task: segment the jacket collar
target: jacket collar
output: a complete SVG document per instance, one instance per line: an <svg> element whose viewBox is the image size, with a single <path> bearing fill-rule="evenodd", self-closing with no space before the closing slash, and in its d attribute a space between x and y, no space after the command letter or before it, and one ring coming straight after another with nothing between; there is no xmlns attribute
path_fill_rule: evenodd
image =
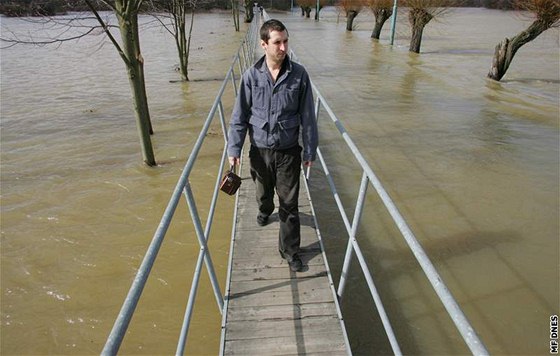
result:
<svg viewBox="0 0 560 356"><path fill-rule="evenodd" d="M264 55L255 63L254 67L260 71L262 73L266 73L268 70L265 59L266 55ZM286 56L282 65L285 70L286 74L292 70L292 62L288 54L286 54Z"/></svg>

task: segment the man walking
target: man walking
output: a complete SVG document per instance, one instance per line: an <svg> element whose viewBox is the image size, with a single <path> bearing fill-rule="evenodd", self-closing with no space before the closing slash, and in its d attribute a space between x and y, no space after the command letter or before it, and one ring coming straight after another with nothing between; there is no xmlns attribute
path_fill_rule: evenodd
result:
<svg viewBox="0 0 560 356"><path fill-rule="evenodd" d="M302 270L303 264L298 254L300 245L300 224L298 206L299 184L303 151L303 162L306 167L311 165L315 159L318 142L318 133L314 110L312 90L308 74L302 66L290 60L288 53L288 31L280 21L272 19L265 22L260 29L260 44L266 54L243 74L238 95L230 122L228 148L229 161L232 166L238 164L245 137L248 131L251 144L249 155L251 167L251 176L256 185L256 197L259 209L256 222L261 226L265 226L274 209L274 189L279 199L279 250L281 257L287 260L291 270L295 272ZM299 143L300 128L302 139L303 149Z"/></svg>

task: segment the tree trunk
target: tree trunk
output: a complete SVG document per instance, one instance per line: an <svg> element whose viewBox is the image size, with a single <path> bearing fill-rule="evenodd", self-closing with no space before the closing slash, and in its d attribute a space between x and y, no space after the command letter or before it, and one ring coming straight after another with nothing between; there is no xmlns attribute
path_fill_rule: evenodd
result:
<svg viewBox="0 0 560 356"><path fill-rule="evenodd" d="M386 20L390 18L392 14L392 9L382 8L380 8L373 11L375 19L375 25L372 33L371 38L378 39L380 38L380 34L384 24Z"/></svg>
<svg viewBox="0 0 560 356"><path fill-rule="evenodd" d="M137 14L134 10L128 9L123 12L122 2L117 1L117 9L116 13L119 21L119 25L123 46L123 51L127 59L126 66L133 97L134 107L138 130L141 141L143 160L147 165L152 166L156 165L150 134L152 130L145 85L143 66L143 59L141 54L138 30L138 18Z"/></svg>
<svg viewBox="0 0 560 356"><path fill-rule="evenodd" d="M316 6L315 9L315 17L314 19L318 21L319 19L319 15L320 11L322 8L321 4L320 6L319 4L319 9L318 11Z"/></svg>
<svg viewBox="0 0 560 356"><path fill-rule="evenodd" d="M175 33L174 34L179 60L179 68L181 76L184 81L188 81L188 50L186 32L186 13L184 3L180 1L174 1L174 7L172 13L174 20L173 24Z"/></svg>
<svg viewBox="0 0 560 356"><path fill-rule="evenodd" d="M358 14L358 12L354 10L350 10L347 14L347 23L346 30L348 31L352 31L353 29L353 22L355 18Z"/></svg>
<svg viewBox="0 0 560 356"><path fill-rule="evenodd" d="M424 27L430 22L433 17L430 13L423 9L417 9L415 8L410 10L409 15L409 21L411 25L412 29L412 35L409 50L411 52L419 53L420 51L421 44L423 32Z"/></svg>
<svg viewBox="0 0 560 356"><path fill-rule="evenodd" d="M231 0L232 10L232 14L235 28L236 32L239 32L240 30L239 17L239 11L238 4L235 0Z"/></svg>
<svg viewBox="0 0 560 356"><path fill-rule="evenodd" d="M506 38L496 46L491 69L487 76L493 80L500 81L507 71L512 61L515 54L520 47L533 40L539 35L551 26L543 20L538 19L531 24L528 28L511 39Z"/></svg>
<svg viewBox="0 0 560 356"><path fill-rule="evenodd" d="M421 44L423 32L423 26L421 27L413 27L412 30L412 35L409 50L410 52L419 53L420 51Z"/></svg>

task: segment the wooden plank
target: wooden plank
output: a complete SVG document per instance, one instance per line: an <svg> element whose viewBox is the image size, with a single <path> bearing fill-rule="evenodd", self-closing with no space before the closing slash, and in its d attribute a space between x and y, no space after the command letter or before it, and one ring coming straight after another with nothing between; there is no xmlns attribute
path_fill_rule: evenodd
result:
<svg viewBox="0 0 560 356"><path fill-rule="evenodd" d="M237 224L237 228L242 231L245 230L270 231L278 231L279 225L279 217L277 211L270 215L268 224L263 227L259 226L256 222L256 218L258 214L258 210L256 209L253 211L238 211L238 214L247 214L242 217L238 217ZM300 210L299 212L301 229L302 234L309 234L316 237L315 226L314 220L309 210Z"/></svg>
<svg viewBox="0 0 560 356"><path fill-rule="evenodd" d="M279 235L278 228L270 229L257 228L255 222L254 227L246 228L245 229L240 227L237 231L237 235L235 239L235 246L240 246L240 248L246 248L268 246L272 245L276 247L278 246ZM320 245L316 237L311 234L301 233L301 249L304 250L314 249L320 251Z"/></svg>
<svg viewBox="0 0 560 356"><path fill-rule="evenodd" d="M261 239L250 239L250 241L236 241L234 247L234 252L237 258L245 259L246 258L253 258L258 257L255 255L265 255L270 258L277 258L282 259L279 252L277 237L270 240L263 239L261 244ZM320 245L316 242L312 242L308 239L303 239L299 254L302 259L310 260L317 256L321 255Z"/></svg>
<svg viewBox="0 0 560 356"><path fill-rule="evenodd" d="M277 268L272 267L264 268L255 268L243 269L241 268L233 270L231 276L231 281L234 282L252 280L271 280L292 278L292 273L284 265ZM307 278L308 275L313 276L319 276L317 275L326 276L327 274L323 264L312 264L308 265L308 269L305 274L296 274L295 278Z"/></svg>
<svg viewBox="0 0 560 356"><path fill-rule="evenodd" d="M266 339L240 340L226 341L224 355L305 355L315 353L320 353L328 355L348 355L345 351L345 343L331 338L327 334L325 338L307 337L304 334L301 338L289 337L281 337Z"/></svg>
<svg viewBox="0 0 560 356"><path fill-rule="evenodd" d="M238 281L230 286L230 291L231 295L240 294L257 293L261 291L284 291L293 293L294 297L296 297L305 292L312 292L319 289L326 289L331 290L328 279L323 273L319 275L323 277L308 276L308 278L294 279L289 278L285 279L251 280Z"/></svg>
<svg viewBox="0 0 560 356"><path fill-rule="evenodd" d="M321 303L326 303L334 301L331 291L327 289L320 289L310 293L304 293L294 298L292 291L263 291L260 293L252 293L232 295L227 296L228 302L233 303L231 307L269 306L276 305L291 305L298 304Z"/></svg>
<svg viewBox="0 0 560 356"><path fill-rule="evenodd" d="M228 320L243 321L255 321L275 319L298 318L305 318L313 316L337 316L337 311L334 302L327 302L323 303L301 304L262 306L236 307L230 307L228 310Z"/></svg>
<svg viewBox="0 0 560 356"><path fill-rule="evenodd" d="M235 259L232 266L236 269L247 269L270 268L284 268L288 269L288 264L285 260L281 258L276 249L276 253L262 250L264 251L260 254L254 251L249 255ZM302 261L308 268L312 265L324 265L324 262L322 254L300 254Z"/></svg>
<svg viewBox="0 0 560 356"><path fill-rule="evenodd" d="M337 316L312 316L314 317L270 320L262 320L257 323L252 321L230 321L228 324L228 340L267 339L282 337L296 337L302 335L310 335L323 334L317 338L327 337L339 331L340 327Z"/></svg>

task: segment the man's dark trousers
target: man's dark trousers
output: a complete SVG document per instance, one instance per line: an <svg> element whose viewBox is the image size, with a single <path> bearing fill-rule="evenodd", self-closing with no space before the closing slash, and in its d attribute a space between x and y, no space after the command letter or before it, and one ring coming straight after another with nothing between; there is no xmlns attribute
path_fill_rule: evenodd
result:
<svg viewBox="0 0 560 356"><path fill-rule="evenodd" d="M256 185L256 198L260 213L268 217L274 210L274 189L276 189L279 199L279 219L280 223L279 236L279 252L286 257L290 257L298 252L300 244L300 224L298 206L299 184L301 169L301 147L298 145L288 149L278 150L251 146L249 155L251 166L251 176Z"/></svg>

